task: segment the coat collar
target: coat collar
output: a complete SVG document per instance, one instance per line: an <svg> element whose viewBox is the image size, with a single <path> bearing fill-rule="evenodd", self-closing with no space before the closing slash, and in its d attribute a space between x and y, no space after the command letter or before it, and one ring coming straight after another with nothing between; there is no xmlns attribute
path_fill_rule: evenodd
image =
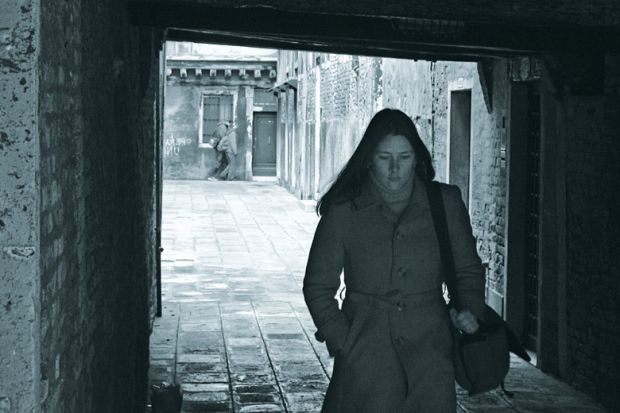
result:
<svg viewBox="0 0 620 413"><path fill-rule="evenodd" d="M416 175L414 177L414 188L408 205L402 213L400 221L403 222L412 218L420 213L420 212L429 208L426 186L426 183ZM372 182L369 180L362 185L361 194L352 200L357 212L361 211L374 206L383 204L379 193L373 186Z"/></svg>
<svg viewBox="0 0 620 413"><path fill-rule="evenodd" d="M414 178L414 189L408 205L403 212L400 218L400 223L408 221L418 216L430 208L427 193L427 183L416 175Z"/></svg>

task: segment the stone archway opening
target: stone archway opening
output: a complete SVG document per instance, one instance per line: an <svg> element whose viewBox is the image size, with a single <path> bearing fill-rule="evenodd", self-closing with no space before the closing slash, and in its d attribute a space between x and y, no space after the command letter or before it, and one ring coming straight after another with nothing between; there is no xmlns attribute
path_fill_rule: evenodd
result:
<svg viewBox="0 0 620 413"><path fill-rule="evenodd" d="M300 294L295 299L281 297L281 301L272 301L266 306L256 305L249 294L244 294L243 279L254 282L257 274L269 274L258 266L244 268L240 258L238 272L233 266L225 269L210 283L213 289L228 289L227 279L239 284L236 304L184 305L171 307L169 331L182 333L181 346L188 350L174 364L173 375L187 379L188 392L197 406L237 409L253 405L276 409L319 408L331 362L312 341L312 325L305 312ZM382 49L376 45L365 50L366 55L409 57L427 57L429 61L410 61L435 75L451 68L440 58L445 57L469 67L463 72L458 69L443 78L439 75L429 80L434 88L445 82L451 93L471 95L474 88L479 112L471 116L478 118L493 115L483 121L498 128L500 136L496 143L501 148L497 154L474 153L482 163L487 156L495 166L486 165L480 170L468 169L473 178L501 177L506 170L506 132L500 132L506 125L506 102L496 98L510 90L510 82L538 79L540 73L529 71L524 78L511 75L497 81L499 73L518 71L523 63L513 57L525 54L544 55L543 51L509 49L490 52L481 49L473 53L460 47L407 51L407 47ZM300 92L300 77L303 70L291 64L274 89L287 113L286 118L280 117L279 124L286 129L277 136L285 150L280 156L279 183L302 200L316 199L342 160L333 158L334 146L339 144L328 131L329 126L320 110L310 113L307 107L311 94ZM217 41L230 44L284 46L290 50L292 43L317 53L302 64L320 66L327 51L348 51L356 49L348 44L342 46L333 39L318 46L308 39L302 41L284 36L251 37L235 32L170 29L167 36L175 40ZM436 112L451 113L444 97L432 96L429 100L430 116L411 111L431 147L447 177L450 166L448 152L451 145L442 135L442 127L449 130L449 122L438 126ZM490 286L491 303L503 314L505 306L504 297L505 269L502 262L494 262L497 251L483 235L481 242L486 265L493 282ZM479 204L472 206L472 214L486 202L497 202L498 193L484 200L488 186L472 184L473 188L465 188L464 197ZM381 90L382 103L386 106L414 106L421 103L405 93L385 93ZM381 77L389 72L386 83L406 73L394 59L381 68ZM351 58L344 58L349 70L359 76L360 56L347 55ZM342 158L356 143L340 139ZM479 231L484 232L492 224L490 219L477 221ZM316 157L310 156L303 150L307 145L314 149ZM253 289L253 293L265 288L264 278ZM302 119L317 119L312 130ZM498 178L498 190L504 191L507 183ZM234 216L235 201L224 208ZM169 365L163 358L157 362L160 368ZM315 99L321 100L321 91L314 88ZM182 319L184 315L189 319L184 331ZM200 325L205 318L210 319L212 324ZM505 237L504 229L500 228L496 234ZM525 66L541 60L526 60ZM323 158L318 155L322 150L329 153ZM496 217L504 219L503 210ZM290 330L291 322L295 325L295 331ZM357 119L357 128L364 124ZM290 351L296 344L298 352ZM218 272L213 267L205 271ZM223 198L236 196L227 193ZM241 239L238 233L231 238ZM217 340L205 339L209 335ZM252 370L249 375L241 372Z"/></svg>

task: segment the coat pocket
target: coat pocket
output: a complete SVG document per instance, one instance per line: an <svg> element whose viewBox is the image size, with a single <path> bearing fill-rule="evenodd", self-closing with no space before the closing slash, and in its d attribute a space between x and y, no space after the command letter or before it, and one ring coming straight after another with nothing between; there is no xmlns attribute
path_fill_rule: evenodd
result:
<svg viewBox="0 0 620 413"><path fill-rule="evenodd" d="M367 306L359 306L357 310L354 314L344 343L340 353L345 359L348 357L351 351L356 343L359 336L365 324L370 312L371 307Z"/></svg>

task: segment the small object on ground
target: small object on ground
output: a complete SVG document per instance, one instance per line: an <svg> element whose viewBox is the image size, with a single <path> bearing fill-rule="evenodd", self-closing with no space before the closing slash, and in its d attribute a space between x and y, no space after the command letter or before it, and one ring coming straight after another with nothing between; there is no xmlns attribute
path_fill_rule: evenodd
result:
<svg viewBox="0 0 620 413"><path fill-rule="evenodd" d="M182 405L182 392L179 384L163 382L159 385L151 385L151 397L152 413L180 413Z"/></svg>

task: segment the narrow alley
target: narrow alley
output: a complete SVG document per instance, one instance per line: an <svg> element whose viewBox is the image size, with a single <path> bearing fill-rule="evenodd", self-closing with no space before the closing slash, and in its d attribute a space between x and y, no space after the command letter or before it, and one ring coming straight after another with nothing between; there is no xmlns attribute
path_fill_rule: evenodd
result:
<svg viewBox="0 0 620 413"><path fill-rule="evenodd" d="M309 247L319 217L306 207L321 198L352 155L373 115L388 107L408 115L430 155L436 181L458 186L471 220L471 230L485 271L485 302L510 324L527 349L536 354L535 367L515 360L506 385L514 400L496 392L473 398L459 393L459 411L561 412L620 411L620 214L620 88L620 0L417 1L157 0L78 1L2 0L0 4L0 373L0 397L0 413L144 413L149 402L149 383L175 380L183 385L185 412L318 412L333 367L324 344L318 342L300 290Z"/></svg>
<svg viewBox="0 0 620 413"><path fill-rule="evenodd" d="M304 304L301 289L307 254L318 219L314 211L306 211L300 201L280 186L266 182L165 181L163 200L163 316L156 319L150 344L150 383L177 381L183 385L183 412L319 412L333 365L325 346L314 339L315 328ZM496 391L473 398L458 390L460 412L605 412L596 403L567 385L544 374L538 369L514 357L505 387L515 393L513 400Z"/></svg>

